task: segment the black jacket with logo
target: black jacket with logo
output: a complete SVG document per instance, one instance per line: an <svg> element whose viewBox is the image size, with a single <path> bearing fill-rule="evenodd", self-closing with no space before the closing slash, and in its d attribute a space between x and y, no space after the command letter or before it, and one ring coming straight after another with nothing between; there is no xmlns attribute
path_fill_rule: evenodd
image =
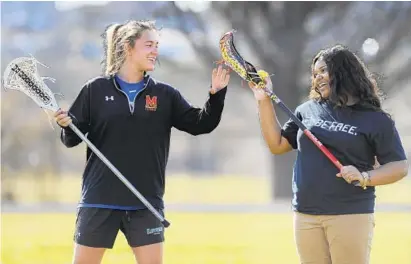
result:
<svg viewBox="0 0 411 264"><path fill-rule="evenodd" d="M203 108L192 107L175 88L146 76L144 89L136 97L134 105L130 105L126 95L112 77L98 77L87 82L83 87L69 110L69 114L73 117L73 122L106 157L135 187L154 207L164 208L163 198L165 187L165 171L169 153L170 137L172 127L185 132L195 135L210 133L217 127L221 119L227 87L212 95L211 93ZM87 147L87 161L83 175L81 204L101 204L105 205L139 207L144 206L94 153ZM68 147L74 147L82 141L70 128L63 128L61 134L61 140Z"/></svg>

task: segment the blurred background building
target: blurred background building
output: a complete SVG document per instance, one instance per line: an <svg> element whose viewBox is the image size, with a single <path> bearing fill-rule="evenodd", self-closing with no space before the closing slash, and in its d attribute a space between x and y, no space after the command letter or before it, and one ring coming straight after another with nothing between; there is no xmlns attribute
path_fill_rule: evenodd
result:
<svg viewBox="0 0 411 264"><path fill-rule="evenodd" d="M310 80L310 61L320 49L339 43L346 45L363 58L372 71L378 74L381 87L387 96L383 106L393 114L408 155L411 151L410 99L411 95L411 2L210 2L206 1L184 2L91 2L1 2L1 73L13 58L31 54L50 68L41 68L42 75L57 79L55 84L49 83L52 91L65 95L57 98L62 106L68 108L84 83L101 72L102 48L100 36L108 24L133 19L155 19L161 28L160 62L153 76L178 88L186 98L199 107L206 101L213 62L219 59L218 42L223 33L236 28L236 46L246 59L273 74L274 90L292 110L307 97ZM173 204L266 204L281 200L290 201L292 169L295 153L277 157L271 156L260 134L256 104L252 94L234 73L229 86L223 117L220 125L212 134L195 137L173 130L167 176L166 203ZM85 161L85 144L69 150L60 143L58 126L51 128L47 115L22 93L1 90L1 140L2 204L9 205L52 203L74 205L79 197L81 176ZM282 124L287 117L278 112Z"/></svg>

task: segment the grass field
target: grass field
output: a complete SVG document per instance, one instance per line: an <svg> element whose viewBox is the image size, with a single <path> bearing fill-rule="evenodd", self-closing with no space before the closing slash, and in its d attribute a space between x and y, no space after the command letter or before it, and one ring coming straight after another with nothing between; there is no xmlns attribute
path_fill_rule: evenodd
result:
<svg viewBox="0 0 411 264"><path fill-rule="evenodd" d="M195 177L183 174L167 176L165 200L171 204L182 204L186 203L193 204L216 204L220 205L225 204L266 204L271 202L271 180L266 177L256 177L240 175L200 176ZM81 179L81 175L72 175L59 177L31 175L22 175L11 179L3 178L2 181L3 188L12 189L17 203L31 203L44 202L44 199L62 203L77 203L80 193ZM378 204L379 203L411 204L411 176L392 185L383 186L379 186L376 191ZM230 188L229 195L227 195L227 185Z"/></svg>
<svg viewBox="0 0 411 264"><path fill-rule="evenodd" d="M166 230L165 264L268 264L272 263L287 264L299 263L293 242L292 217L290 213L277 214L271 213L191 213L169 212L166 217L172 222L172 226ZM2 225L1 233L2 251L1 264L71 264L72 242L75 214L56 213L16 214L6 213L1 215ZM239 175L212 177L191 177L187 175L174 175L167 178L166 201L171 204L241 205L266 204L271 201L270 180L262 177L244 177ZM411 264L411 212L376 213L376 225L371 264ZM79 196L80 186L80 177L69 176L60 178L16 177L10 182L2 180L3 188L8 187L14 191L17 202L24 204L41 202L45 199L70 204L76 203ZM411 204L411 178L409 178L392 185L377 188L377 203L407 205ZM107 251L103 264L118 263L133 264L133 257L121 232L113 250Z"/></svg>
<svg viewBox="0 0 411 264"><path fill-rule="evenodd" d="M288 213L280 214L268 214L244 213L240 214L204 213L185 213L169 212L167 217L173 224L166 231L165 264L267 264L271 263L290 264L298 262L293 240L292 221L292 215ZM69 264L71 260L74 214L37 214L2 214L2 264ZM372 252L372 259L371 264L411 264L411 213L376 213L376 228ZM118 235L114 250L107 251L103 264L113 263L133 264L133 258L122 234Z"/></svg>

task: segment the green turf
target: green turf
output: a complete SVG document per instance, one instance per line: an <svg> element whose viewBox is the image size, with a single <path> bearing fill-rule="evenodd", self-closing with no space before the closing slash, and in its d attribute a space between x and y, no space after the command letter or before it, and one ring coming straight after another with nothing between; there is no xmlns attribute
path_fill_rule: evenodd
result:
<svg viewBox="0 0 411 264"><path fill-rule="evenodd" d="M168 213L167 218L172 222L172 226L166 230L165 264L264 264L273 263L290 264L298 262L293 240L292 221L292 214L251 214L247 213L239 214L205 213ZM2 264L70 264L72 251L72 236L74 225L74 214L2 214ZM411 264L411 214L401 213L376 213L376 225L371 264ZM134 263L132 254L126 244L124 238L121 233L118 238L114 249L107 252L103 264L115 263L130 264Z"/></svg>
<svg viewBox="0 0 411 264"><path fill-rule="evenodd" d="M225 204L266 204L272 202L271 187L271 180L266 177L258 177L235 175L221 175L197 177L190 175L179 174L167 176L165 200L170 204L180 203L201 204L216 204L220 205ZM63 203L77 203L80 195L81 175L67 175L60 177L55 177L44 175L42 178L37 175L19 175L13 178L2 179L3 191L7 190L12 190L18 203L32 203L41 202L45 200ZM377 187L376 195L378 204L384 203L411 204L411 176L394 184ZM230 195L227 197L227 185L230 189Z"/></svg>

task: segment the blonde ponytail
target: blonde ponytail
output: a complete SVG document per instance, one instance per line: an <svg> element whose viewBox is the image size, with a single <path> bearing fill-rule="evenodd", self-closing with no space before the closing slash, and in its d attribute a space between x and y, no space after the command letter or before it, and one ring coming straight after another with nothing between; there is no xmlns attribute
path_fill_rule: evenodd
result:
<svg viewBox="0 0 411 264"><path fill-rule="evenodd" d="M117 50L116 52L117 33L118 29L123 25L120 24L115 24L111 25L107 28L105 37L106 39L106 62L105 73L106 75L110 75L114 73L115 68L116 56Z"/></svg>
<svg viewBox="0 0 411 264"><path fill-rule="evenodd" d="M117 73L126 60L126 50L129 44L133 48L135 44L135 40L139 39L145 30L157 30L154 21L135 20L131 20L123 24L113 24L106 28L106 29L102 35L103 40L103 44L105 52L105 56L102 61L103 69L103 74L107 76L111 76Z"/></svg>

